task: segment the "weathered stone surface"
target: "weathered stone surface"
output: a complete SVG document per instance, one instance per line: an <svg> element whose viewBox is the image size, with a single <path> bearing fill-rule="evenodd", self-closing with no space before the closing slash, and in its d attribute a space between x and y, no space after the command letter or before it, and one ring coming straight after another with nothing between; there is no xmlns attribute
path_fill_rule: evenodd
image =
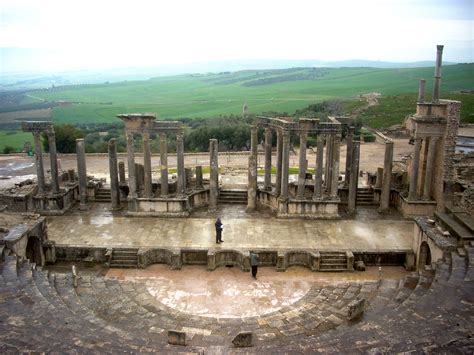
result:
<svg viewBox="0 0 474 355"><path fill-rule="evenodd" d="M186 344L186 333L175 330L169 330L168 333L168 343L172 345L180 345L185 346Z"/></svg>
<svg viewBox="0 0 474 355"><path fill-rule="evenodd" d="M366 268L364 262L361 260L355 262L355 270L358 271L365 271Z"/></svg>
<svg viewBox="0 0 474 355"><path fill-rule="evenodd" d="M252 339L253 335L252 332L240 332L240 333L236 335L232 341L233 345L237 347L251 347L252 345Z"/></svg>
<svg viewBox="0 0 474 355"><path fill-rule="evenodd" d="M347 317L350 320L352 320L363 314L365 310L366 304L366 300L367 299L363 298L362 299L358 299L354 300L348 304L348 308Z"/></svg>

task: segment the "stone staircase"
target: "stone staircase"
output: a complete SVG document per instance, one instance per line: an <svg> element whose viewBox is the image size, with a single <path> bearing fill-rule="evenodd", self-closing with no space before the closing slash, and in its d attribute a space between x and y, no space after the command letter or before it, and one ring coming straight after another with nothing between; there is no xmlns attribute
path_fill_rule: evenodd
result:
<svg viewBox="0 0 474 355"><path fill-rule="evenodd" d="M114 248L112 252L110 263L110 267L115 268L138 268L138 248L124 248L116 249Z"/></svg>
<svg viewBox="0 0 474 355"><path fill-rule="evenodd" d="M445 209L445 212L435 212L434 215L437 223L450 232L450 234L458 239L462 245L469 243L470 241L474 241L474 218L467 213L454 207L447 206Z"/></svg>
<svg viewBox="0 0 474 355"><path fill-rule="evenodd" d="M357 190L356 203L359 205L370 205L374 204L374 194L373 189L369 188L358 188Z"/></svg>
<svg viewBox="0 0 474 355"><path fill-rule="evenodd" d="M228 189L230 190L220 190L219 194L218 203L221 204L247 204L247 194L248 194L247 190Z"/></svg>
<svg viewBox="0 0 474 355"><path fill-rule="evenodd" d="M348 271L347 264L347 256L345 252L320 252L320 271Z"/></svg>
<svg viewBox="0 0 474 355"><path fill-rule="evenodd" d="M95 201L98 202L111 202L111 192L110 188L101 188L96 192L95 197Z"/></svg>

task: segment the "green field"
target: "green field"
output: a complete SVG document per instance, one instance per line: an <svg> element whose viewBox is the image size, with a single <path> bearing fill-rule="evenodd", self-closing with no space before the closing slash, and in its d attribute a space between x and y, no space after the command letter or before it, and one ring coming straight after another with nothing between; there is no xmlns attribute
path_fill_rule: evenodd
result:
<svg viewBox="0 0 474 355"><path fill-rule="evenodd" d="M432 85L434 68L392 69L358 68L336 68L332 69L310 68L296 68L283 70L250 70L230 73L185 75L155 78L144 81L135 81L85 86L67 89L61 88L55 91L41 90L33 91L30 95L52 101L64 100L74 102L72 106L53 108L53 120L58 123L86 123L117 122L116 114L131 112L156 112L159 118L168 119L185 118L205 118L228 114L240 114L245 101L249 107L249 112L258 114L271 111L292 113L313 103L332 99L355 100L362 94L372 92L381 92L384 96L417 92L419 78L427 78L427 92ZM474 89L474 64L459 64L443 67L442 93Z"/></svg>
<svg viewBox="0 0 474 355"><path fill-rule="evenodd" d="M3 153L4 147L9 146L13 147L17 151L21 151L23 147L25 142L29 142L33 145L33 136L31 133L19 131L0 131L0 154Z"/></svg>

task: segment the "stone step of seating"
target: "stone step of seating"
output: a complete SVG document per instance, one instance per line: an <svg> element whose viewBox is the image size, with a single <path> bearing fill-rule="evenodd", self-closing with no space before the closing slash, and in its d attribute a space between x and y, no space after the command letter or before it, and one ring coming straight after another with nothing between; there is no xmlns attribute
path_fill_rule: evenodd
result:
<svg viewBox="0 0 474 355"><path fill-rule="evenodd" d="M403 283L402 280L394 279L382 279L378 285L378 292L375 298L370 301L369 303L363 319L366 320L374 319L378 313L384 310L387 304L393 300L401 287L403 287Z"/></svg>
<svg viewBox="0 0 474 355"><path fill-rule="evenodd" d="M111 202L111 190L106 188L102 188L95 192L95 201L98 202Z"/></svg>
<svg viewBox="0 0 474 355"><path fill-rule="evenodd" d="M130 248L121 248L119 249L113 249L110 263L110 267L121 268L138 268L138 249Z"/></svg>
<svg viewBox="0 0 474 355"><path fill-rule="evenodd" d="M320 271L347 271L347 257L345 252L320 252Z"/></svg>
<svg viewBox="0 0 474 355"><path fill-rule="evenodd" d="M467 268L467 262L468 262L467 258L461 256L456 252L451 252L451 266L450 275L448 281L459 280L464 280L466 274Z"/></svg>
<svg viewBox="0 0 474 355"><path fill-rule="evenodd" d="M451 215L458 223L462 225L468 230L472 233L474 234L474 217L462 209L459 208L451 205L447 205L445 208L447 214Z"/></svg>
<svg viewBox="0 0 474 355"><path fill-rule="evenodd" d="M440 225L448 230L450 233L452 235L464 243L465 243L474 239L474 234L472 233L465 227L456 221L452 216L447 213L441 212L435 212L434 214L435 218Z"/></svg>

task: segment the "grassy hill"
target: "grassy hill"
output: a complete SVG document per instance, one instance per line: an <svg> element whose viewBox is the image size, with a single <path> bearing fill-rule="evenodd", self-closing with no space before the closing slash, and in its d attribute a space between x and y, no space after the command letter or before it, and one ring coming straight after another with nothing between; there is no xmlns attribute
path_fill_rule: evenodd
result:
<svg viewBox="0 0 474 355"><path fill-rule="evenodd" d="M396 95L402 93L413 93L417 91L419 78L427 78L427 88L431 87L434 68L392 69L360 68L296 68L277 70L250 70L212 74L195 74L154 78L149 80L69 87L61 87L51 90L38 90L30 93L27 103L32 103L32 97L53 101L65 100L73 102L73 106L53 107L53 121L60 123L85 123L116 122L115 114L129 112L156 112L160 118L170 119L183 117L202 118L217 116L221 114L240 114L245 101L248 105L251 113L258 113L272 111L292 113L296 110L313 103L331 99L355 100L360 94L371 92L379 92L385 95ZM443 67L442 92L444 93L474 88L474 64L459 64Z"/></svg>

